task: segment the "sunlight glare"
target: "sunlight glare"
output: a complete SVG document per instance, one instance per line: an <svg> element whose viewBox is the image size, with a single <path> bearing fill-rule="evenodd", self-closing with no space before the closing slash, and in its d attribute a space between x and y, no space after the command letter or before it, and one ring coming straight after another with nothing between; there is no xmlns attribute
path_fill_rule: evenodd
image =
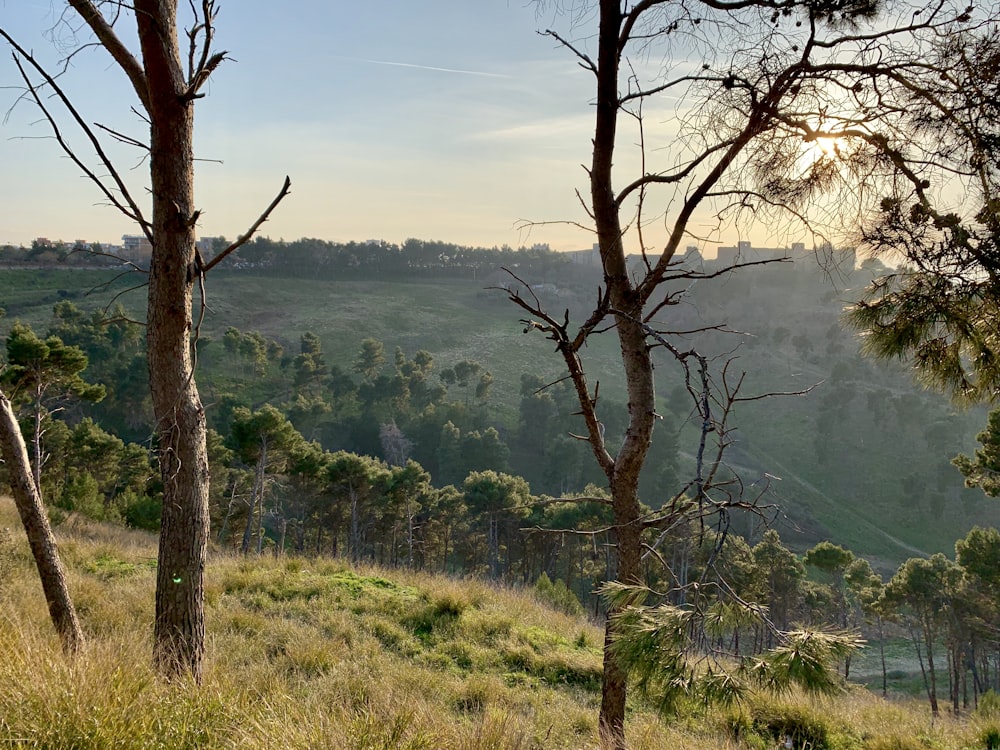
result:
<svg viewBox="0 0 1000 750"><path fill-rule="evenodd" d="M798 159L798 163L803 172L807 170L823 157L834 159L839 156L840 144L840 138L818 137L808 141L803 140L800 147L800 153Z"/></svg>

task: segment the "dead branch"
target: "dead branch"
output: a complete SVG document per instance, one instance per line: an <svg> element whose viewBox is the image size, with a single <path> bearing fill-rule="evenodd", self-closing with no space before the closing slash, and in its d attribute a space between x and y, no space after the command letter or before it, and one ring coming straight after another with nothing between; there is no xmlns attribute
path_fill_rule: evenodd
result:
<svg viewBox="0 0 1000 750"><path fill-rule="evenodd" d="M149 145L100 123L94 122L95 127L106 132L116 140L124 144L134 146L148 152L150 149Z"/></svg>
<svg viewBox="0 0 1000 750"><path fill-rule="evenodd" d="M551 37L568 49L579 59L579 63L581 67L592 72L597 76L598 72L596 63L585 53L581 51L570 42L553 30L547 30L543 32L538 32L543 36L547 36Z"/></svg>
<svg viewBox="0 0 1000 750"><path fill-rule="evenodd" d="M143 67L121 41L113 29L93 3L89 0L67 0L93 32L101 44L119 65L129 79L139 99L146 111L150 110L151 103L148 85Z"/></svg>
<svg viewBox="0 0 1000 750"><path fill-rule="evenodd" d="M229 255L251 239L262 224L267 221L270 215L277 206L290 192L290 177L286 176L282 188L269 205L245 233L202 267L201 272L205 274Z"/></svg>
<svg viewBox="0 0 1000 750"><path fill-rule="evenodd" d="M88 126L70 100L55 80L33 56L25 50L0 27L0 34L15 51L13 59L35 103L42 112L49 124L57 141L64 152L123 214L139 224L147 238L152 241L151 225L144 217L114 165L104 150L92 129ZM108 171L123 199L118 198L104 183L76 154L72 148L65 140L55 119L43 102L37 90L24 69L21 59L27 61L53 91L94 147L100 161Z"/></svg>

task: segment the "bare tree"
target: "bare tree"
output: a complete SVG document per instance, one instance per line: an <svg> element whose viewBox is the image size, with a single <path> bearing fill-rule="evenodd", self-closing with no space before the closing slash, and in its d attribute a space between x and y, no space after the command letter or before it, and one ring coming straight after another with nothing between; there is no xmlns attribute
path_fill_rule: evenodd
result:
<svg viewBox="0 0 1000 750"><path fill-rule="evenodd" d="M44 594L52 620L66 653L74 653L84 644L84 638L65 578L65 572L58 554L56 541L51 529L31 467L25 443L11 401L0 391L0 454L10 475L10 482L17 508L39 573Z"/></svg>
<svg viewBox="0 0 1000 750"><path fill-rule="evenodd" d="M942 173L940 164L907 147L922 136L905 115L908 102L929 92L941 72L927 48L976 22L965 5L939 0L930 6L872 0L585 0L542 4L570 17L570 30L544 32L569 51L594 82L594 123L588 194L580 198L598 241L602 279L593 310L572 327L569 314L551 315L525 285L512 286L508 296L530 314L525 331L540 331L554 341L578 396L590 449L608 479L614 518L618 582L640 586L645 531L674 523L676 513L644 516L637 485L657 419L653 353L663 348L686 365L684 378L704 371L705 359L686 343L693 333L670 325L670 314L691 284L757 263L745 258L732 268L709 270L684 262L683 244L723 229L738 231L765 221L772 234L796 230L818 239L838 239L837 229L854 226L899 181L920 183ZM588 382L583 357L590 337L611 330L618 339L628 400L625 432L617 444L605 433L597 384ZM626 672L614 649L618 603L613 598L607 625L600 727L606 745L625 748ZM686 490L685 513L699 515L720 504L701 475ZM691 393L701 400L702 438L711 431L709 391L696 380ZM723 386L715 402L728 404L733 390ZM621 148L626 140L638 145L634 153Z"/></svg>
<svg viewBox="0 0 1000 750"><path fill-rule="evenodd" d="M163 509L158 558L153 657L161 672L169 676L187 672L200 680L204 653L205 623L203 582L209 529L208 497L209 483L205 415L194 377L192 339L197 333L191 310L195 285L203 286L206 272L251 236L289 190L288 178L277 197L243 236L206 264L195 247L195 234L200 212L195 206L193 137L195 105L211 75L226 58L226 53L214 50L216 0L190 1L190 26L182 31L187 49L181 47L177 0L137 0L130 4L100 0L67 0L66 14L76 14L129 80L149 128L149 142L112 132L112 136L149 151L151 215L148 219L105 152L98 138L50 73L0 27L0 33L12 47L29 95L48 120L61 146L111 203L136 222L153 247L148 279L147 336L149 374L163 487ZM75 154L61 135L58 117L49 110L51 93L94 146L101 168L93 169ZM131 50L115 24L133 23L139 49Z"/></svg>

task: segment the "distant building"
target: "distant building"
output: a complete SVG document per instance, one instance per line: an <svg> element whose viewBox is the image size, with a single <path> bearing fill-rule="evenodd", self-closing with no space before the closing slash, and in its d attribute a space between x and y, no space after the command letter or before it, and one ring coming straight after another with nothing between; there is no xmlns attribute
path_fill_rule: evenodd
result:
<svg viewBox="0 0 1000 750"><path fill-rule="evenodd" d="M564 254L573 264L593 268L600 268L601 264L600 247L598 243L594 243L591 249L576 251L569 251Z"/></svg>
<svg viewBox="0 0 1000 750"><path fill-rule="evenodd" d="M701 251L697 246L687 246L680 260L682 261L688 266L698 266L702 264L704 260Z"/></svg>
<svg viewBox="0 0 1000 750"><path fill-rule="evenodd" d="M717 252L716 262L721 268L742 263L777 260L789 258L799 258L804 257L806 253L804 243L793 243L790 248L761 248L753 247L750 241L743 240L738 242L736 246L718 247Z"/></svg>
<svg viewBox="0 0 1000 750"><path fill-rule="evenodd" d="M835 248L827 242L808 250L803 242L792 243L790 247L782 248L763 248L753 247L749 241L739 241L735 247L718 247L715 265L721 268L743 263L785 259L798 260L809 258L826 268L844 273L851 273L856 266L857 258L856 250Z"/></svg>
<svg viewBox="0 0 1000 750"><path fill-rule="evenodd" d="M122 235L122 256L124 260L135 262L147 262L151 259L152 251L152 246L148 238L143 235Z"/></svg>

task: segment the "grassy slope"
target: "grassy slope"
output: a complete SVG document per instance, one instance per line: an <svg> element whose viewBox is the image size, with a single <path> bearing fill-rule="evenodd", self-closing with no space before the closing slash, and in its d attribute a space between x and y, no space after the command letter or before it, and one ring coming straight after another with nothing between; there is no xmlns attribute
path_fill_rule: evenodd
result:
<svg viewBox="0 0 1000 750"><path fill-rule="evenodd" d="M332 560L213 558L207 572L209 645L204 685L160 683L150 671L149 650L155 540L144 534L71 520L57 530L71 585L89 641L86 652L71 663L61 657L10 501L0 501L0 522L15 530L0 546L4 616L0 628L0 746L67 748L260 748L460 750L595 749L601 633L590 624L547 609L530 596L472 581L461 582L413 573L352 568ZM629 737L633 749L760 748L775 746L769 735L791 726L822 734L831 750L935 748L945 750L976 747L985 720L978 717L932 721L922 703L882 701L858 688L836 699L759 698L740 709L714 711L694 710L665 725L636 702L629 718Z"/></svg>
<svg viewBox="0 0 1000 750"><path fill-rule="evenodd" d="M519 311L484 281L338 282L265 277L222 272L211 278L203 334L218 342L229 325L244 331L258 330L296 352L300 334L310 330L321 336L328 362L349 369L364 338L383 340L389 361L397 345L409 355L422 348L432 352L440 369L463 359L476 359L494 374L493 402L497 418L511 425L516 419L520 374L527 371L557 379L562 371L550 343L537 335L523 335ZM1000 525L1000 505L972 497L966 504L950 505L944 515L882 498L880 489L896 483L909 461L909 443L920 435L890 440L875 453L863 450L863 433L856 444L840 446L841 453L829 467L817 467L811 460L811 432L825 385L807 397L747 403L735 420L741 427L730 460L745 467L747 483L757 480L762 470L781 477L775 497L782 506L781 534L800 549L825 537L872 557L887 569L918 552L952 551L954 541L974 525ZM8 309L8 317L0 321L0 335L16 317L45 330L53 304L66 295L82 307L106 304L112 293L104 290L80 297L110 275L91 271L0 271L0 305ZM783 297L765 293L748 310L741 293L705 303L743 311L745 330L767 330L781 324L813 332L821 349L824 339L816 333L830 325L830 301L822 302L810 289L793 288ZM781 348L769 343L741 351L736 366L751 371L746 392L794 390L827 378L828 374L797 361L787 340ZM584 351L594 380L600 378L603 397L623 398L613 338L603 335ZM971 413L954 432L965 439L944 457L975 450L974 436L985 420ZM858 394L844 415L864 416L866 389L874 388L862 378L851 386ZM677 383L675 368L664 356L656 375L664 395ZM125 305L140 315L144 304L141 290L124 296ZM693 440L682 438L681 451L693 456ZM910 388L901 375L893 387L899 394ZM133 286L135 279L119 280L115 290ZM555 309L575 301L546 300ZM846 477L841 487L826 484L837 476ZM590 298L585 290L580 290L580 305Z"/></svg>

